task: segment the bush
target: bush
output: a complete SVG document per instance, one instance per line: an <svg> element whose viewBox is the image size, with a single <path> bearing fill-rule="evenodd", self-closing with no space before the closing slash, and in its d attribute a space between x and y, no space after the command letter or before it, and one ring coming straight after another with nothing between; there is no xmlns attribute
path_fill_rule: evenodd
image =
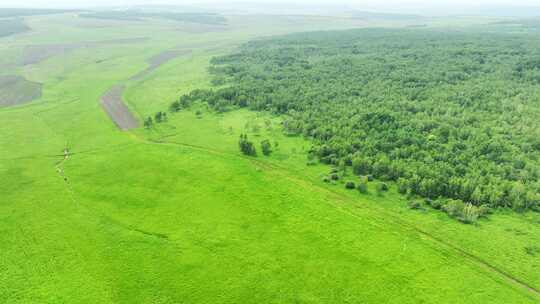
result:
<svg viewBox="0 0 540 304"><path fill-rule="evenodd" d="M332 173L330 176L331 180L337 181L338 179L339 181L339 175L336 173Z"/></svg>
<svg viewBox="0 0 540 304"><path fill-rule="evenodd" d="M479 216L479 208L471 204L466 204L464 208L463 209L462 213L458 218L461 222L469 224L474 223L478 220Z"/></svg>
<svg viewBox="0 0 540 304"><path fill-rule="evenodd" d="M398 192L402 194L406 194L409 186L407 180L403 178L399 178L397 182L398 190Z"/></svg>
<svg viewBox="0 0 540 304"><path fill-rule="evenodd" d="M422 205L419 201L415 200L412 200L408 202L408 206L410 209L417 210L422 209Z"/></svg>
<svg viewBox="0 0 540 304"><path fill-rule="evenodd" d="M326 183L330 183L331 179L330 181L330 177L326 176L325 175L322 179L322 181Z"/></svg>
<svg viewBox="0 0 540 304"><path fill-rule="evenodd" d="M269 140L263 140L261 143L261 149L263 153L263 155L267 156L271 154L272 152L271 148L271 144Z"/></svg>
<svg viewBox="0 0 540 304"><path fill-rule="evenodd" d="M478 213L479 217L486 217L491 214L492 214L492 209L487 205L482 205L478 207Z"/></svg>
<svg viewBox="0 0 540 304"><path fill-rule="evenodd" d="M448 200L444 205L442 209L451 217L457 218L461 215L465 206L465 204L460 200Z"/></svg>
<svg viewBox="0 0 540 304"><path fill-rule="evenodd" d="M247 135L243 134L241 134L239 142L239 148L241 152L245 155L252 156L256 156L256 150L253 143L249 141Z"/></svg>
<svg viewBox="0 0 540 304"><path fill-rule="evenodd" d="M308 166L313 166L317 165L317 162L314 160L308 160L306 164Z"/></svg>
<svg viewBox="0 0 540 304"><path fill-rule="evenodd" d="M376 190L378 194L382 194L384 192L388 191L388 185L386 183L382 182L376 185Z"/></svg>
<svg viewBox="0 0 540 304"><path fill-rule="evenodd" d="M375 178L371 175L367 175L367 180L368 182L372 182L374 179Z"/></svg>
<svg viewBox="0 0 540 304"><path fill-rule="evenodd" d="M358 182L358 186L356 186L356 189L358 189L358 192L363 193L367 193L368 191L367 187L367 183L365 181L361 180L359 184Z"/></svg>
<svg viewBox="0 0 540 304"><path fill-rule="evenodd" d="M354 182L350 181L347 181L345 185L345 188L348 189L355 189L356 186Z"/></svg>
<svg viewBox="0 0 540 304"><path fill-rule="evenodd" d="M438 210L442 209L445 204L445 200L443 198L431 199L427 198L425 201L427 205L428 205L432 208Z"/></svg>
<svg viewBox="0 0 540 304"><path fill-rule="evenodd" d="M469 203L465 203L460 200L448 200L446 204L443 206L443 210L451 217L456 219L464 223L469 224L473 223L477 221L480 215L480 208L477 207Z"/></svg>

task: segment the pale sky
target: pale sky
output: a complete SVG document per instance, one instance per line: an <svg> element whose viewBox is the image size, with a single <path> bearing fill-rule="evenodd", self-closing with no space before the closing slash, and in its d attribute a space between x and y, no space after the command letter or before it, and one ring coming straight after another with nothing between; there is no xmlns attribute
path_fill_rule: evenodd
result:
<svg viewBox="0 0 540 304"><path fill-rule="evenodd" d="M264 4L271 4L275 6L281 5L286 6L301 6L305 5L314 6L318 5L333 6L337 6L341 4L360 10L388 11L396 12L426 14L432 12L444 13L445 12L465 12L470 9L474 10L485 9L498 9L511 7L515 8L526 7L536 7L540 8L540 0L0 0L0 7L39 7L70 8L93 7L116 6L131 6L144 4L151 5L159 4L178 5L203 6L207 8L216 7L222 8L234 3L231 7L239 8L243 2L251 7ZM529 11L532 15L536 15L540 16L540 9L537 9L538 13Z"/></svg>

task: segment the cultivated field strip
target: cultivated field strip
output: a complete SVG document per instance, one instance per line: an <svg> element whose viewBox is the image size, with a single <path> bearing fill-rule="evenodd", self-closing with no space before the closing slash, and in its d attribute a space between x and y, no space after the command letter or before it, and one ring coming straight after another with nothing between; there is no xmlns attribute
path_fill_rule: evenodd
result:
<svg viewBox="0 0 540 304"><path fill-rule="evenodd" d="M109 116L117 126L120 130L127 130L136 128L140 125L137 120L129 110L127 106L123 103L122 95L124 90L124 86L114 86L102 96L101 104L104 109Z"/></svg>
<svg viewBox="0 0 540 304"><path fill-rule="evenodd" d="M152 57L148 60L149 67L142 71L131 77L130 80L140 80L157 69L162 65L178 57L187 55L191 53L191 50L168 50L170 51L165 51L159 54Z"/></svg>

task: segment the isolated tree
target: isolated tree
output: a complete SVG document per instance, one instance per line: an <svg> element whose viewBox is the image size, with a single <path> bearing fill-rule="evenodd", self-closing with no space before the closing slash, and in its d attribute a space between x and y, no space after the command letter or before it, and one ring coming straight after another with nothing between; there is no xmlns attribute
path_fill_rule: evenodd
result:
<svg viewBox="0 0 540 304"><path fill-rule="evenodd" d="M163 120L163 114L160 110L160 112L158 112L154 115L154 119L156 123L161 123Z"/></svg>
<svg viewBox="0 0 540 304"><path fill-rule="evenodd" d="M145 128L151 128L153 124L153 122L152 117L148 116L150 117L146 117L148 118L144 120L144 124Z"/></svg>
<svg viewBox="0 0 540 304"><path fill-rule="evenodd" d="M272 151L271 146L271 144L269 140L263 140L261 143L261 147L262 153L266 156L270 155Z"/></svg>
<svg viewBox="0 0 540 304"><path fill-rule="evenodd" d="M242 134L240 135L239 144L239 148L241 152L245 155L252 156L256 156L256 150L252 142L249 141L247 136L246 134Z"/></svg>

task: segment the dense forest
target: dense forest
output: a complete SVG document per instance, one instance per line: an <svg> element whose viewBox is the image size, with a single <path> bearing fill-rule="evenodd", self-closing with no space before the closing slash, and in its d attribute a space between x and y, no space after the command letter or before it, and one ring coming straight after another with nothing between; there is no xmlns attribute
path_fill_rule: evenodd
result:
<svg viewBox="0 0 540 304"><path fill-rule="evenodd" d="M290 136L305 136L313 141L311 157L328 164L350 167L352 172L360 176L372 176L379 180L397 183L400 193L427 198L430 203L444 198L452 206L459 205L461 209L509 207L519 211L540 209L540 37L534 33L525 34L417 29L391 30L372 29L334 32L303 33L250 42L234 54L214 59L211 69L216 87L212 90L196 90L182 97L170 106L174 112L195 102L205 102L218 112L241 107L275 113L284 117L284 129Z"/></svg>

